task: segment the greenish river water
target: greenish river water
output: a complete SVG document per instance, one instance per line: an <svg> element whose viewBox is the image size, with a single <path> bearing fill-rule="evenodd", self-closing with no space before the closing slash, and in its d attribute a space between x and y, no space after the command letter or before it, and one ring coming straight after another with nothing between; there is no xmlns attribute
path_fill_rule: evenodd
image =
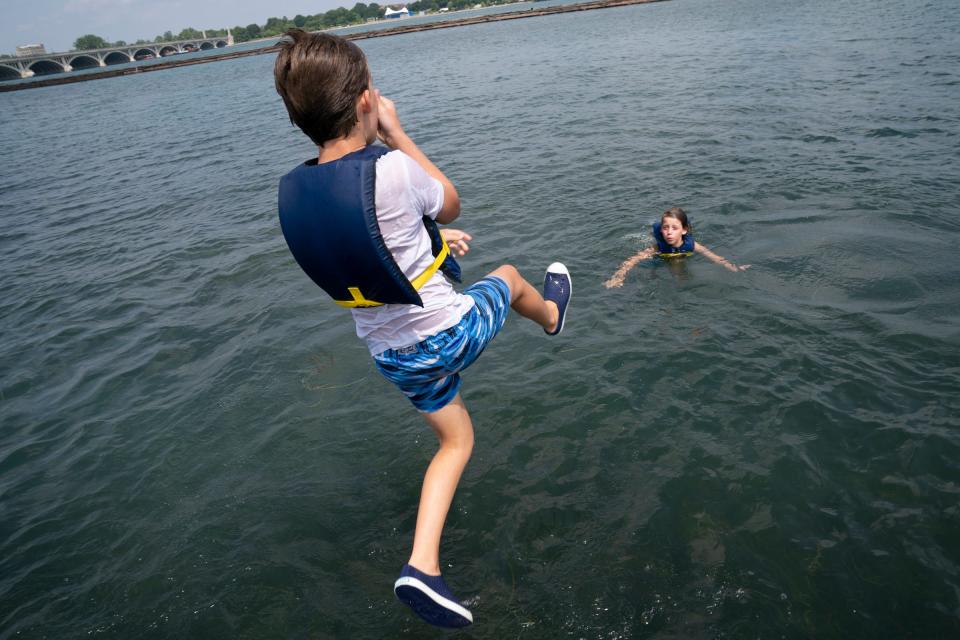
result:
<svg viewBox="0 0 960 640"><path fill-rule="evenodd" d="M536 281L551 260L564 260L574 276L575 298L565 331L557 340L515 317L465 378L464 397L476 423L477 443L448 520L441 558L450 584L472 607L477 622L459 638L946 638L960 635L960 300L958 156L960 124L960 14L943 2L678 0L361 41L381 90L396 101L408 131L457 184L465 205L460 225L475 236L472 253L461 261L469 281L508 261ZM409 552L420 480L436 445L421 419L374 369L345 312L329 304L291 260L277 223L276 181L314 149L289 123L272 85L270 55L2 95L0 108L0 638L436 638L393 598L391 584ZM734 275L701 258L637 266L619 291L601 287L620 262L645 244L650 221L675 204L691 213L699 242L752 270Z"/></svg>

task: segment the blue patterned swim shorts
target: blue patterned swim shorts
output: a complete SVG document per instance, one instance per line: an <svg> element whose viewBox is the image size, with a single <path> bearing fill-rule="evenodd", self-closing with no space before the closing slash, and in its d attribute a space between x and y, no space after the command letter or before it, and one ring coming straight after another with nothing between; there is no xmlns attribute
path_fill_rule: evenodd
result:
<svg viewBox="0 0 960 640"><path fill-rule="evenodd" d="M419 411L428 413L437 411L451 402L462 384L459 372L473 363L504 325L509 308L510 292L505 280L489 275L467 288L464 293L474 298L475 306L464 315L458 324L409 347L388 350L373 357L379 371L402 391Z"/></svg>

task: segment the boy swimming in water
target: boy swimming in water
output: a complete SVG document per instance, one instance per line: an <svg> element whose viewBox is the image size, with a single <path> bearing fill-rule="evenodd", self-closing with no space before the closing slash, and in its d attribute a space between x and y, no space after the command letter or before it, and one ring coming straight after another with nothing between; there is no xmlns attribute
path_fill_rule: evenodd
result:
<svg viewBox="0 0 960 640"><path fill-rule="evenodd" d="M300 267L340 305L351 309L359 337L364 339L379 371L405 394L439 438L439 447L424 476L411 555L394 586L395 594L429 624L456 628L472 623L472 614L453 595L440 575L439 548L442 529L460 477L473 449L473 426L460 393L460 372L472 363L503 326L509 307L540 325L548 335L558 335L563 328L572 284L565 265L556 262L547 268L542 296L512 265L503 265L458 294L443 275L458 279L458 269L444 237L463 255L470 236L454 229L439 233L435 222L450 223L460 215L459 195L451 182L403 131L393 102L379 94L373 83L363 51L340 37L295 29L286 33L275 64L275 84L292 121L318 146L318 155L282 177L279 190L279 214L284 236ZM379 138L387 147L373 144Z"/></svg>
<svg viewBox="0 0 960 640"><path fill-rule="evenodd" d="M608 288L619 287L623 285L626 274L639 262L656 257L671 259L688 256L698 253L731 271L737 272L747 270L751 265L735 265L694 240L691 227L685 211L678 207L673 207L662 214L660 222L653 225L653 235L657 246L644 249L622 263L618 269L603 285Z"/></svg>

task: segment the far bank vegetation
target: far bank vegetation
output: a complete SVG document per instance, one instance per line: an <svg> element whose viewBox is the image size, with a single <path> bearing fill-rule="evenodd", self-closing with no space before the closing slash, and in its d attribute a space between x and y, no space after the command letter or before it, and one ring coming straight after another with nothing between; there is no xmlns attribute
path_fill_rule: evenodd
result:
<svg viewBox="0 0 960 640"><path fill-rule="evenodd" d="M383 5L376 3L365 4L358 1L351 10L341 7L322 13L306 16L298 14L292 18L285 17L270 17L263 25L251 24L244 26L239 25L229 28L235 42L244 42L261 38L275 37L296 26L311 31L358 24L382 19L388 6L396 9L406 6L411 15L421 12L432 13L444 9L452 11L474 7L478 5L486 6L512 3L518 0L418 0L412 3ZM76 38L73 50L86 50L196 39L217 37L226 37L227 29L213 29L199 30L189 26L178 33L167 31L151 40L141 39L131 43L121 40L111 42L97 35L89 34Z"/></svg>

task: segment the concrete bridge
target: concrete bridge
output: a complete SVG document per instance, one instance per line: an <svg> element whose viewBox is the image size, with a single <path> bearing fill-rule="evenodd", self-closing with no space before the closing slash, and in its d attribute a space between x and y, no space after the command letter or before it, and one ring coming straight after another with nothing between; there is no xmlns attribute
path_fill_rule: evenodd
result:
<svg viewBox="0 0 960 640"><path fill-rule="evenodd" d="M69 72L73 70L94 68L180 54L226 47L234 44L233 36L228 31L228 35L208 38L136 45L63 53L51 53L22 57L0 58L0 81L20 79L34 76Z"/></svg>

